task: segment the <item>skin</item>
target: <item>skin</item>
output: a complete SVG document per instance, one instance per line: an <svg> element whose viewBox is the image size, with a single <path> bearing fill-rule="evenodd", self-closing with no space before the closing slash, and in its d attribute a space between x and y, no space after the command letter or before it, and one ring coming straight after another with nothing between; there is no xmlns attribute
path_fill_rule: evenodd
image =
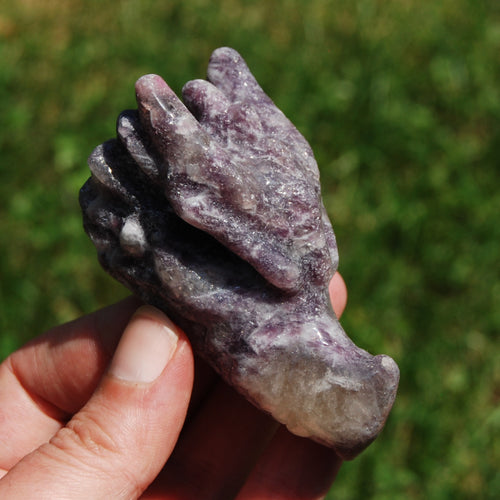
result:
<svg viewBox="0 0 500 500"><path fill-rule="evenodd" d="M308 500L324 498L342 462L333 451L308 440L294 436L268 416L259 411L219 379L210 368L194 356L187 338L163 313L131 298L51 330L9 356L0 366L0 498L144 499L285 499ZM337 272L330 285L331 302L338 317L344 311L347 298L345 283Z"/></svg>

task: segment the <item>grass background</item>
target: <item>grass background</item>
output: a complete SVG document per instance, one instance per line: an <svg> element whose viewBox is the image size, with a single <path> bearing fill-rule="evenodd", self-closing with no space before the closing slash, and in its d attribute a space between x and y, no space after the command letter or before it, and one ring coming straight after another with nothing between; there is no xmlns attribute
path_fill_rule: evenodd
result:
<svg viewBox="0 0 500 500"><path fill-rule="evenodd" d="M139 75L159 72L178 93L186 80L203 77L211 51L226 44L240 51L263 87L310 141L320 165L325 201L336 231L340 252L340 267L351 294L343 325L355 342L374 353L388 353L401 367L401 384L397 401L384 433L361 457L343 466L331 495L332 499L495 499L500 497L500 375L498 337L500 326L500 181L500 4L495 0L257 0L253 1L51 0L0 1L0 358L48 327L94 310L127 294L99 268L94 251L82 229L77 194L88 174L85 160L95 145L114 135L114 121L120 110L135 107L133 85Z"/></svg>

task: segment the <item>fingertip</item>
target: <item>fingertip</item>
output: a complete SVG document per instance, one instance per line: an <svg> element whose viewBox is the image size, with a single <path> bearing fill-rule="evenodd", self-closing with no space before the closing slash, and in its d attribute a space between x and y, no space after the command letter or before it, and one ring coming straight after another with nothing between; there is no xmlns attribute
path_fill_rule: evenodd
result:
<svg viewBox="0 0 500 500"><path fill-rule="evenodd" d="M161 77L155 74L147 74L138 79L135 85L136 97L140 112L144 113L151 119L151 124L156 123L157 126L161 126L165 119L169 121L178 115L182 115L186 110L175 93Z"/></svg>
<svg viewBox="0 0 500 500"><path fill-rule="evenodd" d="M344 280L340 273L336 272L332 278L329 284L329 292L332 305L337 318L341 318L340 317L344 311L347 304L348 296L347 288Z"/></svg>
<svg viewBox="0 0 500 500"><path fill-rule="evenodd" d="M242 57L235 49L228 47L221 47L214 50L210 58L209 63L209 70L214 67L218 65L223 65L223 66L240 64L244 62Z"/></svg>
<svg viewBox="0 0 500 500"><path fill-rule="evenodd" d="M108 374L124 381L138 383L151 383L158 378L172 358L177 346L179 335L179 329L161 311L151 306L147 305L139 308L134 314L124 332L110 366Z"/></svg>
<svg viewBox="0 0 500 500"><path fill-rule="evenodd" d="M198 79L187 82L182 89L182 94L185 105L198 120L202 120L205 118L215 118L221 115L224 115L228 107L228 101L224 94L216 87L211 83L205 80Z"/></svg>
<svg viewBox="0 0 500 500"><path fill-rule="evenodd" d="M267 98L251 72L247 64L243 58L236 50L226 47L222 47L214 51L210 59L207 70L207 79L226 94L229 99L233 101L249 100L259 100Z"/></svg>
<svg viewBox="0 0 500 500"><path fill-rule="evenodd" d="M142 97L147 95L157 90L161 90L169 86L166 83L159 75L153 74L148 74L142 76L136 81L135 88L136 93L138 97Z"/></svg>

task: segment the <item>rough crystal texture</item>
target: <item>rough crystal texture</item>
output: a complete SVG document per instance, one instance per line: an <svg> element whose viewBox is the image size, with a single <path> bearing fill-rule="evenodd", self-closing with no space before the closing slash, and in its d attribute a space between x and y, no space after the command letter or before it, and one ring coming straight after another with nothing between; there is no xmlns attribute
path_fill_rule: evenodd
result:
<svg viewBox="0 0 500 500"><path fill-rule="evenodd" d="M213 53L208 68L208 80L189 81L182 90L185 106L159 76L145 75L136 84L138 111L123 111L117 122L117 138L98 146L88 160L92 175L81 191L80 200L84 216L84 226L98 250L100 262L107 271L146 301L164 310L187 332L195 348L226 380L257 406L268 412L297 435L309 437L336 450L344 458L353 458L379 434L394 401L399 375L396 363L386 355L373 356L356 346L345 334L332 310L328 295L328 284L336 268L338 259L335 237L321 200L318 168L309 144L262 90L239 54L230 48L220 48Z"/></svg>

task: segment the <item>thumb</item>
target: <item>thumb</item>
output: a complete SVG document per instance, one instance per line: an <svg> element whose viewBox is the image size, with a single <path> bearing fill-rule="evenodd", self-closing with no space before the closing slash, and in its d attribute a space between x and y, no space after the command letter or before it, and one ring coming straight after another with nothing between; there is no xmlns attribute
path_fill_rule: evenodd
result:
<svg viewBox="0 0 500 500"><path fill-rule="evenodd" d="M157 475L172 452L184 422L192 388L193 374L193 358L190 346L184 334L174 326L166 316L153 307L145 306L138 309L126 328L108 370L95 392L84 407L48 442L18 462L0 482L0 498L64 498L81 499L138 498Z"/></svg>

